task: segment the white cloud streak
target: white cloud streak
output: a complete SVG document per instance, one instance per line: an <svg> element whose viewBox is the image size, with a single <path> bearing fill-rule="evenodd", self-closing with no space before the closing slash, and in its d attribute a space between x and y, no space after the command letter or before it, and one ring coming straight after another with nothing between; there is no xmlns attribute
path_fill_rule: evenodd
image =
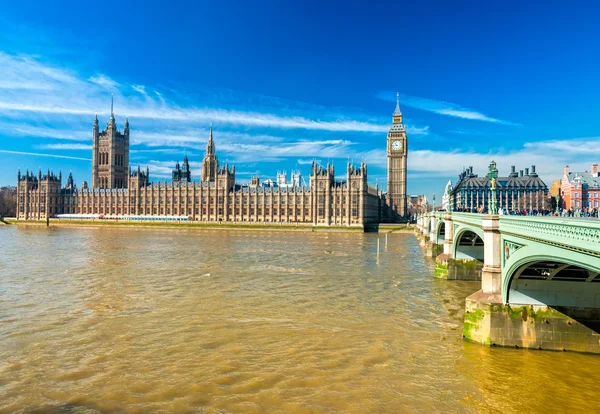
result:
<svg viewBox="0 0 600 414"><path fill-rule="evenodd" d="M121 85L109 77L105 75L101 74L96 75L89 78L89 81L107 89L113 89L117 88Z"/></svg>
<svg viewBox="0 0 600 414"><path fill-rule="evenodd" d="M0 149L0 153L3 153L19 155L25 155L32 156L45 157L58 158L75 160L86 161L91 161L91 159L87 158L76 157L68 156L53 154L49 154L37 153L17 151L8 150L4 150Z"/></svg>
<svg viewBox="0 0 600 414"><path fill-rule="evenodd" d="M524 147L534 151L547 151L565 153L573 155L592 155L600 156L600 137L589 137L587 138L580 138L568 140L555 140L540 142L531 142L525 143Z"/></svg>
<svg viewBox="0 0 600 414"><path fill-rule="evenodd" d="M0 98L0 110L5 112L4 116L29 116L26 114L53 116L92 116L97 112L104 116L108 116L110 96L108 92L115 92L115 112L134 118L170 122L174 121L189 124L210 123L262 128L297 129L336 132L368 132L377 133L386 132L388 127L387 123L373 122L363 114L350 118L337 111L321 111L317 117L297 114L304 111L295 111L294 116L257 110L233 109L202 107L195 104L184 105L173 101L162 91L154 90L149 94L147 86L136 84L124 85L104 74L96 74L87 78L70 70L44 63L40 60L25 56L15 56L0 52L0 87L5 91ZM427 133L423 127L415 127L415 133ZM192 98L183 96L183 102Z"/></svg>
<svg viewBox="0 0 600 414"><path fill-rule="evenodd" d="M520 124L511 122L488 116L478 111L462 107L461 105L454 103L426 98L407 95L400 95L400 102L401 106L407 106L426 111L436 113L442 115L470 120L474 120L512 126L521 126ZM392 102L395 102L395 94L391 92L381 92L376 95L380 99Z"/></svg>
<svg viewBox="0 0 600 414"><path fill-rule="evenodd" d="M48 144L44 145L40 145L39 147L40 149L63 150L86 150L91 151L92 149L92 145L84 144Z"/></svg>

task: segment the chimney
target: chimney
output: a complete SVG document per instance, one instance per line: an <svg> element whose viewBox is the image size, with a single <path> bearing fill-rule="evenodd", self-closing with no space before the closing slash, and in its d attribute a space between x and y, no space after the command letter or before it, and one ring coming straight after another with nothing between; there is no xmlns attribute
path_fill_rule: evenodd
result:
<svg viewBox="0 0 600 414"><path fill-rule="evenodd" d="M511 173L515 173L515 166L513 166L515 165L511 166Z"/></svg>
<svg viewBox="0 0 600 414"><path fill-rule="evenodd" d="M529 175L529 168L525 168L525 175Z"/></svg>
<svg viewBox="0 0 600 414"><path fill-rule="evenodd" d="M532 165L531 168L531 173L532 175L536 173L535 169L535 165Z"/></svg>
<svg viewBox="0 0 600 414"><path fill-rule="evenodd" d="M599 177L598 166L597 162L591 165L591 172L592 176L597 177Z"/></svg>
<svg viewBox="0 0 600 414"><path fill-rule="evenodd" d="M565 165L564 170L564 175L568 175L569 173L569 166L567 165Z"/></svg>
<svg viewBox="0 0 600 414"><path fill-rule="evenodd" d="M520 177L523 177L523 170L520 170Z"/></svg>

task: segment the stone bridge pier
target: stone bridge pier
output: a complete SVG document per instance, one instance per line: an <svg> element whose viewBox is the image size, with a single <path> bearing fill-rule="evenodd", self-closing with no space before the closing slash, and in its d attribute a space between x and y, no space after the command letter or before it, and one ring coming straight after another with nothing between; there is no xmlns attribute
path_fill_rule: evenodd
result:
<svg viewBox="0 0 600 414"><path fill-rule="evenodd" d="M575 351L600 354L600 221L546 217L522 217L443 212L437 212L421 218L419 229L426 253L433 250L432 244L441 245L441 252L436 258L435 276L450 279L481 280L481 289L466 298L463 335L466 340L492 346Z"/></svg>

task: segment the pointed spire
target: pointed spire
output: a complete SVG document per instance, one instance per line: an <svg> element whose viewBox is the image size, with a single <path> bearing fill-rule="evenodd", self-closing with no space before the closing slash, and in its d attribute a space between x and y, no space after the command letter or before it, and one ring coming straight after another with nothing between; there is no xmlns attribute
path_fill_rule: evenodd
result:
<svg viewBox="0 0 600 414"><path fill-rule="evenodd" d="M209 155L214 156L215 152L214 145L213 136L212 123L211 121L209 132L209 138L207 144L206 150L206 154Z"/></svg>
<svg viewBox="0 0 600 414"><path fill-rule="evenodd" d="M396 97L396 107L394 113L394 115L400 115L402 114L400 109L399 102L399 92L397 92Z"/></svg>
<svg viewBox="0 0 600 414"><path fill-rule="evenodd" d="M111 118L114 117L114 94L111 94Z"/></svg>

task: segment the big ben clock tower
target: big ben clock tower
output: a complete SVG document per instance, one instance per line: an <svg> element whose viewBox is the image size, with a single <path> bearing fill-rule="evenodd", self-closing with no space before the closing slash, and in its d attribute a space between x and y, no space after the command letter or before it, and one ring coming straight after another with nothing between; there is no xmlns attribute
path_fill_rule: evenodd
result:
<svg viewBox="0 0 600 414"><path fill-rule="evenodd" d="M408 154L406 129L403 124L402 115L399 104L399 94L397 93L396 107L393 114L392 123L388 133L387 140L388 173L387 188L387 202L390 213L389 219L393 222L403 221L407 214L406 179L407 152Z"/></svg>

